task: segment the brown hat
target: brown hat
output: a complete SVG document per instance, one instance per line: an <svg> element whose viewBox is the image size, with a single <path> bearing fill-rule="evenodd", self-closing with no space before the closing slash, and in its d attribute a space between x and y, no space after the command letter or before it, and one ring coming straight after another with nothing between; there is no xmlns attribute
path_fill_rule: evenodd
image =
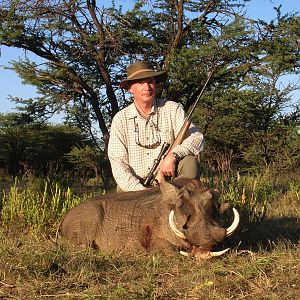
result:
<svg viewBox="0 0 300 300"><path fill-rule="evenodd" d="M166 71L156 71L145 61L138 61L134 63L129 65L127 69L127 78L124 80L119 84L120 88L127 89L128 89L131 81L152 77L156 77L156 82L158 82L162 81L166 79L167 75Z"/></svg>

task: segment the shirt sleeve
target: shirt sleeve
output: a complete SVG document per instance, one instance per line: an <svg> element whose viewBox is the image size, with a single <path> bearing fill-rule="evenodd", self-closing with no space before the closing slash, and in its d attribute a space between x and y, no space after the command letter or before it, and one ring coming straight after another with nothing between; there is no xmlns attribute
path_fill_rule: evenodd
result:
<svg viewBox="0 0 300 300"><path fill-rule="evenodd" d="M202 151L204 140L203 134L202 134L196 126L192 123L191 123L188 131L187 136L180 145L178 145L171 151L177 153L180 158L183 158L184 156L191 155L197 155ZM184 110L181 104L179 103L178 102L178 106L175 112L175 118L172 120L176 120L175 124L174 122L175 136L177 136L183 125L186 119L186 115Z"/></svg>
<svg viewBox="0 0 300 300"><path fill-rule="evenodd" d="M120 188L124 191L130 191L141 190L145 189L138 178L134 175L132 170L128 162L128 150L126 146L126 137L123 129L125 128L126 124L122 124L121 119L117 113L112 122L109 142L108 147L108 155L112 168L112 172L116 182Z"/></svg>

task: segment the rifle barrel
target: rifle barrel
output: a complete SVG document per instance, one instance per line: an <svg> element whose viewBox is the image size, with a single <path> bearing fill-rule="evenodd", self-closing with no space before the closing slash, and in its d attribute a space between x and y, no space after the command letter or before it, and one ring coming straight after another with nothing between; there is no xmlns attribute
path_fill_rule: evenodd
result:
<svg viewBox="0 0 300 300"><path fill-rule="evenodd" d="M192 106L187 116L187 119L191 119L192 114L196 107L205 90L207 85L211 78L213 73L214 73L215 69L215 67L213 67L210 71L208 75L207 79L202 88L200 93Z"/></svg>
<svg viewBox="0 0 300 300"><path fill-rule="evenodd" d="M188 130L191 123L191 118L192 114L198 103L203 94L206 87L212 76L215 70L215 67L213 67L208 74L208 75L207 79L202 88L196 100L192 106L189 112L181 129L172 145L169 144L165 142L163 145L161 150L158 156L154 161L154 163L144 182L144 186L148 186L150 185L153 178L155 172L164 154L168 153L169 152L176 146L182 143ZM158 181L157 178L158 178L158 174L157 174L154 180Z"/></svg>

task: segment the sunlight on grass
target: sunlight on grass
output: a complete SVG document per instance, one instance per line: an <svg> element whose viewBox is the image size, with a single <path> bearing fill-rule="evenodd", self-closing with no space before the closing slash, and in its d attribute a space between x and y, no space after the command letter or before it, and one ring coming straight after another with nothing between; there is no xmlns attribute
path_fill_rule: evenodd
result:
<svg viewBox="0 0 300 300"><path fill-rule="evenodd" d="M57 183L52 183L45 180L37 187L34 183L24 186L20 180L16 179L8 192L3 192L1 216L1 221L3 226L9 226L9 224L17 222L18 226L34 228L39 231L56 222L61 218L64 213L74 206L78 205L82 201L91 196L92 195L84 195L81 197L74 195L70 187L65 188Z"/></svg>
<svg viewBox="0 0 300 300"><path fill-rule="evenodd" d="M266 299L296 299L299 294L300 252L300 216L299 183L289 181L284 184L276 185L269 177L251 176L233 178L221 186L222 191L221 202L227 201L237 207L241 214L243 234L232 240L232 250L223 257L206 261L195 261L181 256L167 257L159 254L151 255L142 255L130 253L117 253L103 254L92 249L76 250L62 244L56 245L48 235L54 233L61 216L69 209L92 195L76 195L72 189L61 184L44 180L30 183L17 180L4 193L0 200L1 214L0 241L0 298L23 299L146 299L154 300L163 299L186 299L190 300L205 299L247 299L251 300Z"/></svg>

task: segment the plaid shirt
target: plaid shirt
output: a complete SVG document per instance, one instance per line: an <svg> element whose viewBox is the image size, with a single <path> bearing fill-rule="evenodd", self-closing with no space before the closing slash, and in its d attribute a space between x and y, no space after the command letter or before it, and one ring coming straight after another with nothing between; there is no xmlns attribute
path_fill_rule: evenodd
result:
<svg viewBox="0 0 300 300"><path fill-rule="evenodd" d="M141 116L133 103L128 106L117 113L113 119L111 126L110 138L108 148L108 154L112 168L113 175L120 188L125 191L141 190L146 188L142 185L141 180L147 176L154 163L154 160L158 157L162 144L167 141L171 146L185 121L185 113L181 104L171 101L156 99L149 117L146 119ZM183 141L181 145L176 146L172 151L177 153L181 157L188 155L196 155L201 151L203 140L203 135L192 123L189 129L189 136Z"/></svg>

